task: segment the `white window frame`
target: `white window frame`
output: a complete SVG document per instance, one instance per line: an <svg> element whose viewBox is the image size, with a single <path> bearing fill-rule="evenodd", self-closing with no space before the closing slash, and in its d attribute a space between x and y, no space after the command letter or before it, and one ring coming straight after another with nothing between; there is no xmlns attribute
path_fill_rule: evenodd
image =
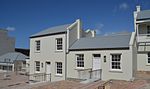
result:
<svg viewBox="0 0 150 89"><path fill-rule="evenodd" d="M147 26L147 30L146 31L147 37L150 37L150 26L148 24Z"/></svg>
<svg viewBox="0 0 150 89"><path fill-rule="evenodd" d="M40 52L41 48L41 41L40 40L36 40L35 43L35 50L36 52ZM39 41L39 45L38 43Z"/></svg>
<svg viewBox="0 0 150 89"><path fill-rule="evenodd" d="M63 63L61 62L56 62L56 75L62 76L63 72ZM58 71L58 70L62 72L60 74ZM57 65L60 63L62 65Z"/></svg>
<svg viewBox="0 0 150 89"><path fill-rule="evenodd" d="M79 69L84 69L85 65L84 58L84 54L76 54L76 68ZM79 60L77 58L81 55L83 55L82 59L83 57L83 67L80 66L79 68L78 63ZM82 62L81 59L80 62Z"/></svg>
<svg viewBox="0 0 150 89"><path fill-rule="evenodd" d="M56 38L56 51L63 51L63 38ZM58 43L58 39L61 39L62 41L62 43L61 41L59 45ZM60 49L58 49L58 46L62 46L62 48Z"/></svg>
<svg viewBox="0 0 150 89"><path fill-rule="evenodd" d="M35 72L38 73L40 72L40 66L40 61L36 61L35 62ZM39 65L37 65L37 62L39 63ZM36 69L39 68L39 70Z"/></svg>
<svg viewBox="0 0 150 89"><path fill-rule="evenodd" d="M150 63L148 62L150 59L150 52L147 53L147 57L146 64L149 65L150 65ZM148 57L148 55L149 55L149 56Z"/></svg>
<svg viewBox="0 0 150 89"><path fill-rule="evenodd" d="M114 54L110 54L110 71L122 71L122 54L120 53L112 53ZM120 55L120 69L113 69L112 66L112 55Z"/></svg>

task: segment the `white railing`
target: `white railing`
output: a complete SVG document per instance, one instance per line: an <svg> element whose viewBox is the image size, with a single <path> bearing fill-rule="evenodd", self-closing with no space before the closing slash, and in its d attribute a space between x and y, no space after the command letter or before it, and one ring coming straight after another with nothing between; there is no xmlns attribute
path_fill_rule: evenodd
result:
<svg viewBox="0 0 150 89"><path fill-rule="evenodd" d="M150 34L138 34L137 37L137 41L140 42L150 42Z"/></svg>
<svg viewBox="0 0 150 89"><path fill-rule="evenodd" d="M101 74L102 70L100 69L94 70L90 69L86 69L84 70L78 70L78 73L79 79L84 79L82 80L87 79L101 79Z"/></svg>
<svg viewBox="0 0 150 89"><path fill-rule="evenodd" d="M36 73L34 74L30 74L28 75L30 80L29 81L34 83L35 81L35 83L38 82L47 81L51 81L51 74L41 73Z"/></svg>

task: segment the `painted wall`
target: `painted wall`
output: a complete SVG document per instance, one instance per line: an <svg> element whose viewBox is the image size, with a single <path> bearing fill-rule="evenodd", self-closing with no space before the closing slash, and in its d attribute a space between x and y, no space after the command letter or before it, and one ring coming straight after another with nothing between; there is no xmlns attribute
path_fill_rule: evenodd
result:
<svg viewBox="0 0 150 89"><path fill-rule="evenodd" d="M65 52L66 54L65 48L66 50L65 44L66 46L66 34L60 34L58 35L54 35L42 37L34 38L30 39L30 74L32 74L36 73L35 70L35 61L40 61L40 64L43 63L43 67L40 66L40 70L41 69L39 73L45 73L46 69L45 66L46 62L50 62L51 64L51 81L55 81L64 80L65 78L65 54L66 56ZM63 38L63 51L56 51L56 38ZM62 72L63 70L62 74L63 72L62 76L60 76L56 75L56 62L62 62L63 66L62 67L63 69ZM40 40L41 42L41 48L40 52L36 52L35 49L35 42L36 40Z"/></svg>
<svg viewBox="0 0 150 89"><path fill-rule="evenodd" d="M132 77L133 70L132 69L133 65L132 64L132 51L130 50L100 50L98 51L70 51L68 55L67 56L67 78L79 78L78 68L77 70L76 65L76 54L84 54L84 61L85 67L83 68L87 69L91 69L92 67L92 60L93 54L101 54L101 59L102 73L101 77L102 75L102 80L116 79L125 80L130 80ZM111 55L109 55L113 53L121 53L122 55L122 71L111 71L110 68L110 61ZM106 56L106 62L103 61L104 56Z"/></svg>
<svg viewBox="0 0 150 89"><path fill-rule="evenodd" d="M138 71L150 71L150 65L147 64L147 58L148 60L147 55L147 53L143 53L145 52L141 53L138 53L137 56L137 65Z"/></svg>

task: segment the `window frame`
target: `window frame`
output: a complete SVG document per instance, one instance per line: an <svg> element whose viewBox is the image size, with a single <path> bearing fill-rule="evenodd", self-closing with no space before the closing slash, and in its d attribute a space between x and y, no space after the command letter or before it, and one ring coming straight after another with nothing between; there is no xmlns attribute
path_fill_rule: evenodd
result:
<svg viewBox="0 0 150 89"><path fill-rule="evenodd" d="M40 64L41 66L40 61L35 61L35 72L38 72L39 73L41 69L40 68ZM39 63L39 65L36 64ZM37 70L38 67L39 70Z"/></svg>
<svg viewBox="0 0 150 89"><path fill-rule="evenodd" d="M55 46L56 44L56 51L63 51L63 38L56 38L55 40L56 42ZM58 45L58 40L61 39L61 41ZM58 49L58 46L61 46L61 49Z"/></svg>
<svg viewBox="0 0 150 89"><path fill-rule="evenodd" d="M76 54L76 67L77 69L84 69L85 66L85 62L84 62L84 54ZM82 56L83 60L80 60L80 61L78 59L79 56L82 55L83 57ZM78 66L79 64L78 63L80 62L80 65L83 64L83 66ZM83 62L82 64L81 62ZM78 62L79 61L79 62Z"/></svg>
<svg viewBox="0 0 150 89"><path fill-rule="evenodd" d="M150 65L150 52L147 53L147 57L146 64L149 65Z"/></svg>
<svg viewBox="0 0 150 89"><path fill-rule="evenodd" d="M63 72L63 63L61 62L56 62L56 75L58 75L62 76ZM62 65L57 65L60 63ZM62 72L57 72L60 71ZM58 68L58 66L59 66L59 67Z"/></svg>
<svg viewBox="0 0 150 89"><path fill-rule="evenodd" d="M122 54L120 53L112 53L114 54L110 54L110 71L122 71ZM112 55L120 55L120 69L118 69L112 68ZM117 62L116 60L115 62Z"/></svg>
<svg viewBox="0 0 150 89"><path fill-rule="evenodd" d="M41 41L40 40L36 40L35 43L35 52L40 52L41 48ZM39 43L38 44L38 42L39 42Z"/></svg>
<svg viewBox="0 0 150 89"><path fill-rule="evenodd" d="M150 26L147 26L147 30L146 33L147 31L147 36L150 37Z"/></svg>

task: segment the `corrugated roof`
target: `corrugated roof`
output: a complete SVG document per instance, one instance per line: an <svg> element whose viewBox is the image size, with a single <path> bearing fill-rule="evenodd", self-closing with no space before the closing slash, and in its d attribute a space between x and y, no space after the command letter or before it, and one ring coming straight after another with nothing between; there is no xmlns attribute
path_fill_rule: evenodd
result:
<svg viewBox="0 0 150 89"><path fill-rule="evenodd" d="M127 33L125 34L119 34L107 36L101 36L93 37L85 38L81 38L74 43L69 49L74 49L72 50L77 49L90 49L103 48L101 49L108 48L120 48L129 47L129 43L131 35L131 33Z"/></svg>
<svg viewBox="0 0 150 89"><path fill-rule="evenodd" d="M150 19L150 10L144 10L137 13L137 18L138 20L143 19Z"/></svg>
<svg viewBox="0 0 150 89"><path fill-rule="evenodd" d="M8 62L7 58L8 59L10 59L9 63L10 62L13 62L15 60L26 60L28 57L29 59L29 57L21 53L17 52L9 52L11 53L7 53L1 56L0 57L0 62L6 62L7 61Z"/></svg>
<svg viewBox="0 0 150 89"><path fill-rule="evenodd" d="M56 33L63 32L67 31L67 26L68 28L70 24L64 24L66 25L62 25L48 28L49 29L44 30L33 35L31 35L31 37L40 36L50 34Z"/></svg>

